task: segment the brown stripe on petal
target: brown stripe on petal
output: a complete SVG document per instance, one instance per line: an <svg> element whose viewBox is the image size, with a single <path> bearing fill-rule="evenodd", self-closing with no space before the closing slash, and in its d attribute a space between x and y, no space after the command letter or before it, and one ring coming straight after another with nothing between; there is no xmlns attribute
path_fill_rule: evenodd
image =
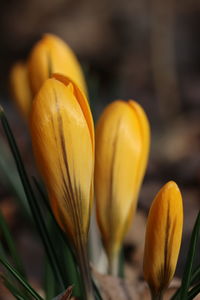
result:
<svg viewBox="0 0 200 300"><path fill-rule="evenodd" d="M71 197L70 196L68 188L65 181L65 177L63 172L62 165L60 158L60 155L58 158L59 168L61 173L62 179L62 181L64 185L64 191L63 189L64 197L65 199L69 199L69 201ZM52 127L53 127L54 136L57 147L59 147L58 140L56 134L56 130L54 124L53 118L51 118ZM69 210L70 206L69 208L69 202L68 204L66 200L66 204Z"/></svg>
<svg viewBox="0 0 200 300"><path fill-rule="evenodd" d="M63 185L63 194L65 202L64 202L66 206L67 210L72 210L71 205L71 203L73 203L72 195L71 195L66 182L65 177L62 166L62 163L59 155L58 159L59 167L61 173ZM58 150L60 145L59 145L56 132L57 132L55 127L54 124L53 118L51 118L52 128L53 126L54 137L58 148ZM56 101L57 113L59 110L58 104ZM61 218L64 219L61 216L63 214L60 214L60 219ZM56 200L59 201L59 199ZM59 208L61 207L59 206L58 206ZM66 222L63 223L66 224ZM61 209L60 210L61 212ZM70 215L71 217L71 214Z"/></svg>
<svg viewBox="0 0 200 300"><path fill-rule="evenodd" d="M71 197L71 201L70 202L73 214L75 228L76 228L78 232L77 232L80 237L81 234L82 222L82 218L80 208L80 199L78 198L77 197L78 192L77 194L76 178L74 178L74 189L72 186L71 178L69 170L68 160L67 155L67 151L65 145L63 130L63 121L61 116L59 112L58 114L59 120L59 125L60 131L59 129L60 136L61 146L63 153L64 162L67 176L69 184L69 188ZM65 184L67 183L65 182L64 182Z"/></svg>
<svg viewBox="0 0 200 300"><path fill-rule="evenodd" d="M170 218L169 205L167 202L167 215L165 228L165 232L164 249L164 262L161 268L158 273L158 278L160 278L160 286L163 290L169 282L169 281L171 274L171 268L169 264L169 230L171 225Z"/></svg>
<svg viewBox="0 0 200 300"><path fill-rule="evenodd" d="M50 51L47 51L47 64L48 68L47 71L48 69L48 74L47 78L51 78L51 77L53 73L53 67L51 57Z"/></svg>
<svg viewBox="0 0 200 300"><path fill-rule="evenodd" d="M164 250L164 275L166 274L167 268L167 262L168 262L167 260L169 248L168 249L169 244L168 246L169 240L169 236L170 222L169 209L169 205L167 202L168 207L167 205L167 216L165 230L165 235Z"/></svg>
<svg viewBox="0 0 200 300"><path fill-rule="evenodd" d="M66 177L65 177L63 173L63 181L65 189L65 195L64 199L67 205L71 210L71 213L75 228L74 228L77 233L79 237L82 237L82 231L81 233L82 223L82 217L80 207L81 207L80 200L82 199L77 198L78 193L77 191L76 182L76 178L74 178L74 183L75 185L73 189L72 184L69 168L67 153L64 137L63 122L62 115L61 117L59 105L57 98L56 91L55 94L55 99L57 110L58 116L57 114L57 119L59 127L59 131L58 129L59 135L61 148L62 150L65 169ZM68 184L67 185L65 178L67 177Z"/></svg>

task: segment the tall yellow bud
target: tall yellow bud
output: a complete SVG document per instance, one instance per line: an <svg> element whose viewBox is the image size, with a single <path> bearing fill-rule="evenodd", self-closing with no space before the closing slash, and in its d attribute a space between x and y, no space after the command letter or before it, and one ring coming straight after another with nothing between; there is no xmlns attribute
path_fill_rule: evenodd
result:
<svg viewBox="0 0 200 300"><path fill-rule="evenodd" d="M87 90L85 81L83 73L80 65L75 55L69 46L62 40L56 36L51 34L45 34L41 40L36 43L32 50L28 61L29 75L31 87L34 95L38 92L44 81L50 77L54 73L59 73L68 77L72 80L79 86L81 90L87 94Z"/></svg>
<svg viewBox="0 0 200 300"><path fill-rule="evenodd" d="M28 120L28 118L31 106L32 100L32 95L29 82L27 67L26 63L22 62L18 62L12 67L10 75L10 82L12 97L20 112L25 119Z"/></svg>
<svg viewBox="0 0 200 300"><path fill-rule="evenodd" d="M101 233L104 246L108 256L110 273L117 275L117 259L121 246L122 241L125 235L133 217L136 208L138 195L139 191L146 167L149 150L150 136L149 124L146 116L143 110L139 104L131 100L127 102L118 100L112 103L105 109L97 124L96 131L96 149L95 172L95 186L97 213L98 222Z"/></svg>
<svg viewBox="0 0 200 300"><path fill-rule="evenodd" d="M150 287L153 299L162 299L162 293L168 286L173 277L175 270L178 258L181 243L183 222L183 209L181 193L175 182L171 181L162 187L162 188L156 196L151 206L147 222L146 236L144 258L144 276Z"/></svg>
<svg viewBox="0 0 200 300"><path fill-rule="evenodd" d="M33 102L30 118L30 124L33 148L37 164L45 183L53 212L60 226L68 236L74 248L85 283L87 299L92 299L92 290L87 259L86 248L90 215L93 196L94 147L94 133L93 122L89 106L87 100L80 90L71 80L60 75L55 75L54 77L45 81Z"/></svg>

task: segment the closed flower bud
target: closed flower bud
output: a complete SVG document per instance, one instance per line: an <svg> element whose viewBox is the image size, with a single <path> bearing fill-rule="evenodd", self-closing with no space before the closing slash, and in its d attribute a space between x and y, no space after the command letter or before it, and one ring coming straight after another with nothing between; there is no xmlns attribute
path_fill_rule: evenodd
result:
<svg viewBox="0 0 200 300"><path fill-rule="evenodd" d="M97 124L96 131L96 149L95 172L95 188L98 224L101 232L103 243L107 253L109 261L109 272L116 275L117 273L117 259L122 241L132 220L136 208L138 195L139 191L146 167L149 150L149 146L150 134L148 121L144 112L140 105L131 100L127 102L118 100L112 103L105 109Z"/></svg>
<svg viewBox="0 0 200 300"><path fill-rule="evenodd" d="M54 73L59 73L68 77L72 80L86 93L86 86L83 73L80 65L75 55L68 45L62 40L56 36L51 34L46 34L40 41L36 43L31 52L28 63L29 71L29 75L31 87L34 95L38 92L44 81L50 77Z"/></svg>
<svg viewBox="0 0 200 300"><path fill-rule="evenodd" d="M153 299L161 299L163 291L167 288L174 275L181 243L183 222L183 210L181 193L175 182L171 181L162 187L162 188L156 196L151 206L147 222L146 236L144 258L144 276L150 287Z"/></svg>
<svg viewBox="0 0 200 300"><path fill-rule="evenodd" d="M27 68L27 67L26 63L22 62L18 62L12 67L10 75L10 85L11 89L12 97L19 110L23 117L27 120L29 115L30 110L32 101L32 95L29 83Z"/></svg>
<svg viewBox="0 0 200 300"><path fill-rule="evenodd" d="M81 271L84 277L86 289L87 299L91 299L91 283L89 279L86 252L86 247L91 207L93 196L93 180L94 158L94 133L92 116L86 99L77 86L70 80L60 75L55 75L54 77L45 81L33 102L30 118L30 124L33 148L37 164L45 183L53 212L59 224L70 240L74 248Z"/></svg>

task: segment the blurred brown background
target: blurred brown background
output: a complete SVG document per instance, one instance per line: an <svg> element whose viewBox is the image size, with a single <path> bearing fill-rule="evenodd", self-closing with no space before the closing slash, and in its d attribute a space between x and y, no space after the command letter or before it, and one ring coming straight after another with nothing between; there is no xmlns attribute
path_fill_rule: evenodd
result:
<svg viewBox="0 0 200 300"><path fill-rule="evenodd" d="M9 98L8 80L10 67L17 59L25 59L34 43L40 38L42 34L48 32L57 34L69 44L78 56L84 68L89 88L92 108L95 120L106 104L115 99L134 99L141 103L146 111L150 120L152 129L152 142L151 153L147 173L141 193L139 205L139 219L140 229L145 227L145 217L153 198L161 186L170 179L174 180L179 184L183 194L185 213L184 240L178 270L180 274L187 248L188 241L200 204L200 106L200 2L196 0L184 0L180 1L170 0L126 0L122 1L90 0L75 1L69 0L8 0L1 1L0 20L0 87L1 103L6 109L28 168L32 170L32 161L27 144L28 134L24 125ZM0 204L22 249L29 249L30 255L24 254L27 265L31 270L32 281L36 281L40 273L31 261L37 256L42 261L41 249L35 242L35 238L27 238L26 220L19 219L19 209L11 195L8 184L4 183L0 188L1 199ZM137 266L141 269L143 231L138 236L128 235L126 242L126 258L129 265Z"/></svg>

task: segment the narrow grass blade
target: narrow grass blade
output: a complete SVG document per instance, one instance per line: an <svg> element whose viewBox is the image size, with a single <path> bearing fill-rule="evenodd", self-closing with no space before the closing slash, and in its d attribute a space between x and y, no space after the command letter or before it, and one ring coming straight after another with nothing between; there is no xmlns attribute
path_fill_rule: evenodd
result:
<svg viewBox="0 0 200 300"><path fill-rule="evenodd" d="M25 300L27 299L22 297L18 295L16 296L15 296L17 300Z"/></svg>
<svg viewBox="0 0 200 300"><path fill-rule="evenodd" d="M14 277L14 278L18 280L19 282L27 291L35 300L44 300L28 283L12 266L6 261L1 258L0 257L0 262Z"/></svg>
<svg viewBox="0 0 200 300"><path fill-rule="evenodd" d="M56 294L55 289L55 282L54 277L52 273L52 270L48 262L49 261L46 261L45 266L45 276L44 280L45 286L45 292L46 296L45 299L47 300L51 300L54 296Z"/></svg>
<svg viewBox="0 0 200 300"><path fill-rule="evenodd" d="M27 174L18 148L15 139L13 135L6 117L2 108L0 106L0 116L1 122L11 150L13 156L19 173L20 178L22 182L27 199L32 214L36 225L40 234L42 240L54 273L63 291L65 287L64 280L62 273L60 269L54 248L52 244L44 221L41 214L40 207L35 196Z"/></svg>
<svg viewBox="0 0 200 300"><path fill-rule="evenodd" d="M180 299L182 300L187 299L187 295L191 280L192 275L192 271L195 254L197 246L198 236L199 238L200 224L200 212L199 212L193 229L191 238L190 240L189 249L188 253L185 267L182 279L182 282L180 292Z"/></svg>
<svg viewBox="0 0 200 300"><path fill-rule="evenodd" d="M76 284L80 282L80 276L77 270L75 262L76 260L73 250L71 248L68 240L56 221L54 216L50 207L44 191L41 185L35 177L33 177L34 182L37 189L45 205L51 216L54 221L55 225L60 233L60 237L61 236L64 243L62 247L64 253L63 259L64 263L66 262L68 267L68 271L74 270L72 271L75 273L70 275L75 279L70 281L74 284L73 293L76 297L80 296L80 291L82 296L83 292L83 291L81 293L80 288L81 289L80 284ZM97 300L103 300L99 290L93 279L92 282L95 298ZM71 267L69 266L72 264L74 265ZM68 258L67 260L68 256L69 254L69 260ZM78 289L77 285L79 285ZM70 265L68 264L69 261ZM69 252L68 254L66 253Z"/></svg>
<svg viewBox="0 0 200 300"><path fill-rule="evenodd" d="M80 288L82 287L81 282L80 274L75 260L68 246L64 242L62 238L60 239L61 251L60 255L62 262L63 260L63 264L66 276L68 282L68 286L74 285L73 286L73 292L72 290L73 296L74 296L79 299L81 299L82 294L83 296L83 290Z"/></svg>
<svg viewBox="0 0 200 300"><path fill-rule="evenodd" d="M26 294L26 298L9 280L3 275L0 276L3 280L4 285L9 291L16 299L21 299L19 300L23 299L26 300L30 299L28 296L28 299Z"/></svg>
<svg viewBox="0 0 200 300"><path fill-rule="evenodd" d="M119 257L119 276L120 278L124 278L124 265L125 261L124 252L124 247L122 246Z"/></svg>
<svg viewBox="0 0 200 300"><path fill-rule="evenodd" d="M23 212L27 214L27 203L22 184L21 183L14 162L8 154L8 146L3 139L4 138L0 138L0 176L2 181L5 186L8 186L19 201L22 206Z"/></svg>
<svg viewBox="0 0 200 300"><path fill-rule="evenodd" d="M0 227L3 234L9 250L9 254L10 254L13 260L15 267L20 274L25 278L26 278L25 272L21 259L15 246L15 244L11 235L10 231L6 222L0 210Z"/></svg>
<svg viewBox="0 0 200 300"><path fill-rule="evenodd" d="M190 286L194 284L196 280L198 280L200 277L200 266L198 266L194 271L191 278L190 285ZM180 295L181 288L178 288L177 290L171 299L172 300L179 299L179 295Z"/></svg>
<svg viewBox="0 0 200 300"><path fill-rule="evenodd" d="M200 293L200 284L199 284L195 286L189 291L187 298L187 300L191 300L195 298L196 295Z"/></svg>
<svg viewBox="0 0 200 300"><path fill-rule="evenodd" d="M6 254L4 249L1 243L0 244L0 257L3 257L5 259L6 258Z"/></svg>
<svg viewBox="0 0 200 300"><path fill-rule="evenodd" d="M59 255L58 255L62 264L67 286L71 286L72 285L74 286L73 291L73 296L80 298L83 293L83 291L81 291L80 276L77 268L75 256L72 249L71 249L69 241L68 241L66 236L56 221L51 209L46 195L44 190L42 186L37 180L34 176L33 180L36 187L38 191L45 208L48 211L51 218L50 221L51 221L48 225L49 229L52 233L51 236L54 236L54 244L59 245L58 250L60 250Z"/></svg>
<svg viewBox="0 0 200 300"><path fill-rule="evenodd" d="M192 275L191 281L191 285L195 283L196 280L199 280L200 276L200 266L198 266L195 270Z"/></svg>
<svg viewBox="0 0 200 300"><path fill-rule="evenodd" d="M95 298L97 300L103 300L103 299L99 290L94 280L92 278L92 282Z"/></svg>
<svg viewBox="0 0 200 300"><path fill-rule="evenodd" d="M66 235L63 231L58 224L56 220L49 204L49 202L46 195L44 190L40 183L38 181L34 176L33 179L33 180L36 187L39 193L41 200L42 200L45 207L49 213L55 226L62 237L62 238L66 245L70 250L73 257L74 257L74 261L76 259L75 256L74 252L70 245L70 242L68 240Z"/></svg>

